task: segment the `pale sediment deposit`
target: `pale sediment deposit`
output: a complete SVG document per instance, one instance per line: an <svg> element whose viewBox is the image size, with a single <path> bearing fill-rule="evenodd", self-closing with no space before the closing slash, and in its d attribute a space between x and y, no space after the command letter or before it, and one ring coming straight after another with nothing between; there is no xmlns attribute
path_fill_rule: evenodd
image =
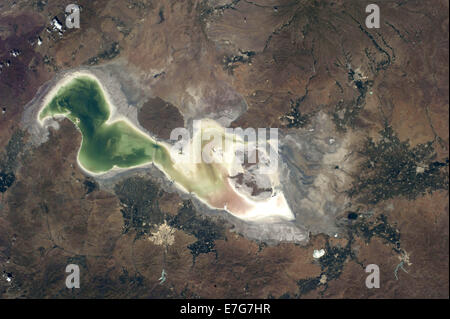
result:
<svg viewBox="0 0 450 319"><path fill-rule="evenodd" d="M44 98L36 119L40 125L45 126L60 117L67 117L79 128L83 138L78 154L78 164L86 173L95 176L114 171L126 170L153 163L180 189L195 195L211 208L222 209L244 220L258 221L278 219L290 220L295 219L282 192L277 192L264 201L251 199L240 193L229 181L230 176L243 171L242 165L233 159L229 162L217 161L210 163L187 161L181 163L174 161L174 153L170 144L156 140L136 126L124 115L120 114L112 102L107 91L98 78L91 73L78 71L64 77ZM205 119L206 124L202 125L199 132L194 135L185 152L193 151L196 143L203 143L201 133L218 134L220 138L213 152L220 152L226 157L233 158L236 151L234 145L245 142L236 138L229 149L222 148L222 137L229 138L223 127L213 120ZM279 181L275 171L273 181ZM271 185L275 188L280 185Z"/></svg>

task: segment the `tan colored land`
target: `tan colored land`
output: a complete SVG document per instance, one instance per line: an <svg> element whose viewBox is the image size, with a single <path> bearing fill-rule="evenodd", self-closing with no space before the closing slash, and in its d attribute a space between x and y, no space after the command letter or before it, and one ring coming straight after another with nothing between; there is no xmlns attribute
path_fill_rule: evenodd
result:
<svg viewBox="0 0 450 319"><path fill-rule="evenodd" d="M366 30L364 3L360 1L313 1L267 0L237 1L232 10L224 6L232 1L211 1L212 8L205 7L203 1L79 1L85 10L80 30L67 30L62 37L46 31L52 17L63 15L60 1L51 1L39 11L34 1L22 1L12 10L12 0L0 3L0 62L11 61L11 66L0 73L0 109L6 106L6 112L0 115L0 147L3 153L13 133L21 127L23 108L35 95L38 89L62 71L94 66L92 58L100 56L96 65L116 64L129 100L140 110L139 121L152 112L145 102L157 97L179 109L166 121L140 123L147 131L167 132L168 123L178 123L207 114L231 123L232 127L277 127L299 139L310 136L322 148L331 138L350 147L343 158L330 156L316 161L294 155L290 158L299 169L314 180L310 205L317 215L297 214L308 230L329 217L328 226L338 220L346 223L348 212L371 212L364 221L375 227L379 215L386 215L390 226L399 231L401 251L408 254L410 264L394 275L403 255L395 251L396 245L375 234L368 242L362 233L354 234L351 248L358 260L346 256L334 279L327 267L327 278L323 278L320 263L312 257L313 250L325 248L345 249L350 239L342 227L338 236L313 233L306 245L279 243L266 246L234 232L228 221L201 216L201 221L190 224L194 217L185 214L185 197L158 187L151 209L152 227L127 227L126 208L116 193L95 189L87 194L85 181L90 181L77 165L76 158L80 135L69 121L63 120L59 130L52 130L48 142L24 151L15 173L16 181L3 195L0 205L0 271L13 274L12 285L0 278L0 296L4 298L19 297L132 297L191 298L195 297L230 298L449 298L449 220L448 189L442 189L410 200L401 195L372 205L348 199L343 191L350 186L348 181L340 182L342 175L352 181L362 175L358 154L367 135L380 140L379 132L387 122L402 141L409 140L411 147L432 140L436 156L432 161L444 163L449 156L448 1L384 1L380 3L382 22L380 30ZM363 106L345 132L337 130L332 121L324 129L325 135L318 138L311 125L288 129L283 118L291 109L291 101L301 100L299 111L311 116L312 122L322 115L344 119L360 94L354 78L369 80ZM166 221L177 219L186 226L175 230L173 244L166 248L147 239ZM64 288L65 273L61 271L69 262L80 263L84 275L81 290L73 294ZM379 264L381 272L381 289L365 288L364 265ZM212 249L195 257L188 246L198 242L203 232L211 229L217 234L211 242L207 237L200 243L212 243ZM310 290L301 292L298 281L318 278L319 283ZM167 280L163 286L159 284L164 258ZM21 56L12 59L9 51L15 48L21 50ZM251 61L242 58L242 51L254 51ZM101 54L116 46L120 49L116 55ZM353 80L349 78L349 67L356 72ZM43 39L40 47L35 40L38 35ZM141 172L146 180L154 178ZM295 191L298 198L305 194Z"/></svg>

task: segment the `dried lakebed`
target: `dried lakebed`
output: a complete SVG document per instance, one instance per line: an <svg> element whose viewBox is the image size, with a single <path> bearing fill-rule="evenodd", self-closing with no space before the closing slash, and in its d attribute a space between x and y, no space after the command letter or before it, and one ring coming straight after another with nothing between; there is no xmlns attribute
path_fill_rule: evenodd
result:
<svg viewBox="0 0 450 319"><path fill-rule="evenodd" d="M87 173L94 176L101 175L111 171L129 169L153 163L179 188L194 195L210 207L216 209L223 209L241 219L257 221L292 220L294 217L282 192L274 192L272 196L264 200L251 198L238 191L230 181L230 177L243 172L245 168L235 162L228 163L180 162L175 160L176 154L171 145L162 141L158 141L139 129L124 116L119 114L110 100L107 93L97 78L93 74L77 72L59 82L46 97L37 117L40 125L46 126L49 119L65 117L74 123L82 135L82 142L78 152L78 165ZM202 139L200 135L206 131L210 133L214 132L227 139L225 129L214 121L206 119L202 122L200 134L194 135L188 147L193 148L194 142ZM269 177L274 190L278 185L277 171ZM221 150L223 153L230 152L234 155L235 149Z"/></svg>

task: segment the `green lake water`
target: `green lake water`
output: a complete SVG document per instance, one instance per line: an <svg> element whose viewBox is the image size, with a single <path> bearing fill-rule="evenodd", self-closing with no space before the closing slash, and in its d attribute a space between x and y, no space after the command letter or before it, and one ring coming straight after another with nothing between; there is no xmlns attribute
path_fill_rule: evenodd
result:
<svg viewBox="0 0 450 319"><path fill-rule="evenodd" d="M110 115L110 110L98 81L86 76L79 76L60 88L48 104L44 106L39 115L40 120L56 115L63 115L73 122L80 130L83 138L78 157L80 163L87 170L94 173L101 173L109 171L115 166L125 168L152 162L159 164L170 178L176 181L189 191L195 193L201 197L205 197L213 190L220 190L224 185L223 177L213 165L207 164L199 164L196 177L186 177L183 172L175 169L174 164L167 149L131 126L127 121L121 120L110 123L106 123Z"/></svg>

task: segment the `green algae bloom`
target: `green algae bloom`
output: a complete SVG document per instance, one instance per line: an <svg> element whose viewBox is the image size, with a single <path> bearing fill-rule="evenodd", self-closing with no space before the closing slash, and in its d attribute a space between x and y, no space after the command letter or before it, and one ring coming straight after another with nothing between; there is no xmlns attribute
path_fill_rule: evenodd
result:
<svg viewBox="0 0 450 319"><path fill-rule="evenodd" d="M63 86L39 114L39 121L47 117L57 115L63 115L76 124L82 134L83 140L79 154L79 161L86 170L95 173L100 173L108 171L114 167L126 168L143 164L156 160L160 162L170 160L167 150L148 137L133 128L130 124L123 120L107 123L110 116L110 109L99 85L95 80L85 76L81 76L74 79L68 84Z"/></svg>

